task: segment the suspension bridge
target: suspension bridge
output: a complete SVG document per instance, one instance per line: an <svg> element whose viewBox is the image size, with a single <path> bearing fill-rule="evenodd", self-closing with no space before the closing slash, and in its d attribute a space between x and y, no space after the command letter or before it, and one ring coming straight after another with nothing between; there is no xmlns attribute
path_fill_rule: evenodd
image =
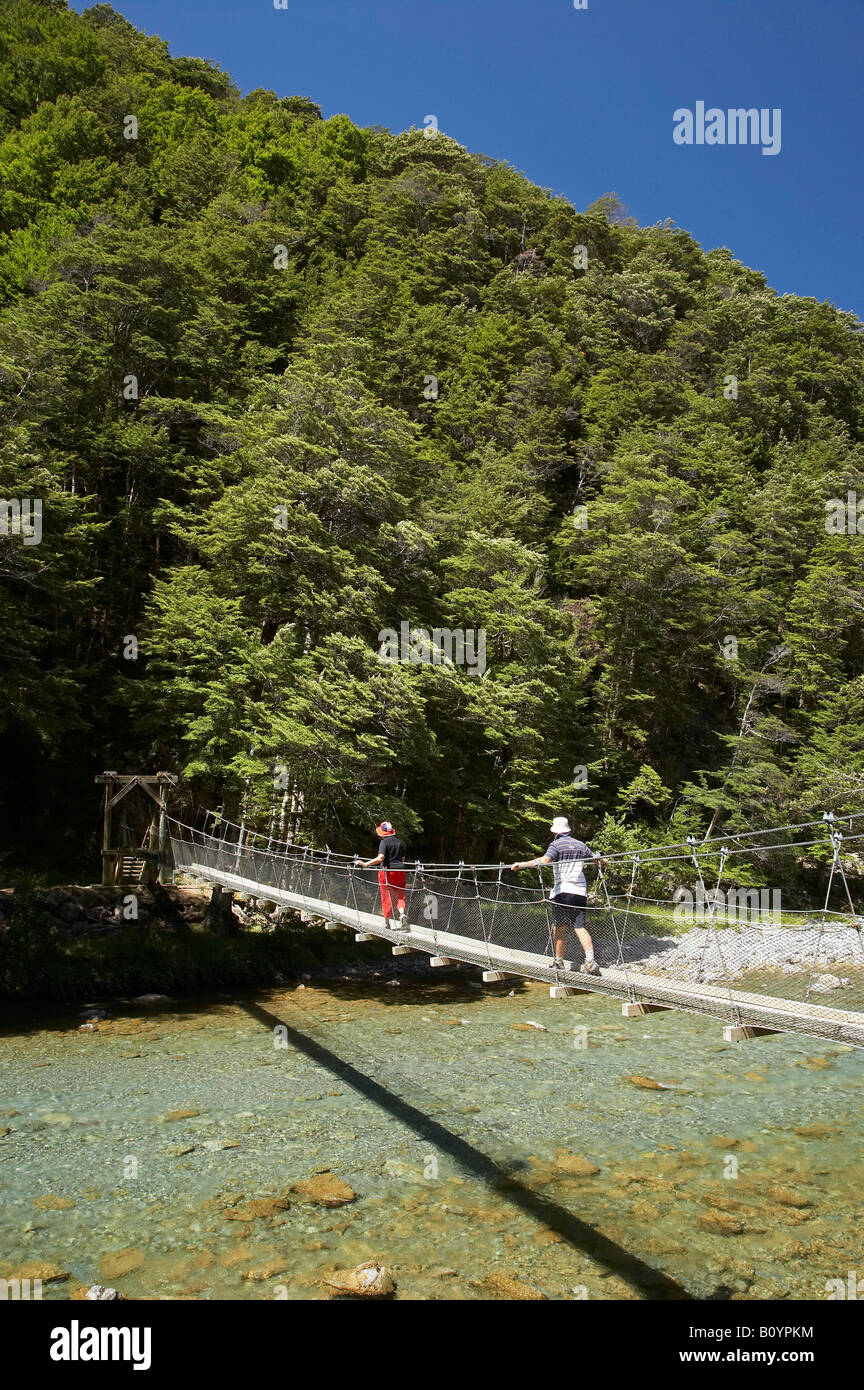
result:
<svg viewBox="0 0 864 1390"><path fill-rule="evenodd" d="M569 931L565 959L556 959L554 916L541 879L527 887L503 865L407 865L405 930L391 926L381 913L377 873L358 868L351 857L284 844L209 814L202 830L168 817L164 845L176 874L295 911L330 928L354 930L356 941L389 941L394 954L426 953L433 968L462 962L479 968L487 984L518 976L547 982L554 999L595 992L620 1000L625 1017L672 1009L721 1019L725 1039L733 1043L772 1033L793 1032L864 1047L864 919L855 910L846 870L864 838L864 813L837 821L828 813L821 822L750 832L608 855L599 863L583 921L593 939L599 975L580 974L582 952ZM822 865L827 888L821 908L790 913L767 910L757 890L728 889L735 859L764 868L784 855ZM684 871L696 890L684 905L644 895L660 875Z"/></svg>

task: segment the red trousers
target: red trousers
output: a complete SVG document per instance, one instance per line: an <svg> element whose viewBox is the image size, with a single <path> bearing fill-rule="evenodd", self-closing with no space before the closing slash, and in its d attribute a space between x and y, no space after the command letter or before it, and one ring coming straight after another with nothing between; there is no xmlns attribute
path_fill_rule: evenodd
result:
<svg viewBox="0 0 864 1390"><path fill-rule="evenodd" d="M405 909L406 903L405 893L406 875L404 870L387 870L379 869L378 876L381 896L382 914L388 919L393 918L396 914L393 909L390 889L395 889L396 911Z"/></svg>

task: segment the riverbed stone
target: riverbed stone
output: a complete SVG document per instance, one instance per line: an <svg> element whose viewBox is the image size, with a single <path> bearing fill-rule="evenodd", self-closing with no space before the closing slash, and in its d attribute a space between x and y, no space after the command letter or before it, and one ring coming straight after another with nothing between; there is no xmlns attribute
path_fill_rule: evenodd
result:
<svg viewBox="0 0 864 1390"><path fill-rule="evenodd" d="M255 1254L248 1245L243 1244L230 1248L219 1255L218 1260L220 1265L226 1268L232 1268L240 1264L248 1262L255 1258Z"/></svg>
<svg viewBox="0 0 864 1390"><path fill-rule="evenodd" d="M388 1296L395 1291L396 1285L390 1270L374 1261L367 1261L350 1270L336 1270L324 1280L325 1290L337 1293L369 1298Z"/></svg>
<svg viewBox="0 0 864 1390"><path fill-rule="evenodd" d="M625 1079L638 1088L643 1089L657 1091L663 1091L672 1089L669 1085L659 1082L653 1078L637 1074L626 1076Z"/></svg>
<svg viewBox="0 0 864 1390"><path fill-rule="evenodd" d="M343 1206L356 1200L356 1193L348 1184L330 1171L295 1181L290 1190L304 1201L330 1208Z"/></svg>
<svg viewBox="0 0 864 1390"><path fill-rule="evenodd" d="M594 1177L601 1171L599 1167L580 1156L566 1150L561 1150L554 1157L553 1164L556 1169L571 1176L584 1177Z"/></svg>
<svg viewBox="0 0 864 1390"><path fill-rule="evenodd" d="M11 1270L4 1277L10 1281L14 1279L21 1280L29 1279L31 1281L39 1280L44 1284L55 1282L62 1282L70 1278L70 1274L59 1265L47 1262L31 1262Z"/></svg>
<svg viewBox="0 0 864 1390"><path fill-rule="evenodd" d="M718 1211L713 1211L699 1216L698 1223L701 1228L711 1233L723 1236L735 1236L743 1234L745 1229L741 1222L734 1217L730 1213Z"/></svg>
<svg viewBox="0 0 864 1390"><path fill-rule="evenodd" d="M227 1208L223 1212L223 1218L230 1221L251 1222L260 1219L269 1219L288 1209L290 1204L286 1199L278 1197L261 1197Z"/></svg>
<svg viewBox="0 0 864 1390"><path fill-rule="evenodd" d="M288 1256L278 1256L256 1267L243 1271L242 1279L256 1282L261 1282L274 1277L285 1272L291 1263Z"/></svg>
<svg viewBox="0 0 864 1390"><path fill-rule="evenodd" d="M516 1274L508 1273L490 1273L481 1281L482 1285L495 1295L503 1299L518 1301L545 1301L548 1297L542 1291L520 1279Z"/></svg>
<svg viewBox="0 0 864 1390"><path fill-rule="evenodd" d="M648 1223L656 1221L660 1216L660 1209L656 1204L641 1198L631 1208L634 1218L641 1223Z"/></svg>
<svg viewBox="0 0 864 1390"><path fill-rule="evenodd" d="M130 1247L126 1249L109 1253L103 1256L99 1264L100 1278L109 1285L112 1280L134 1272L144 1264L144 1255L134 1248Z"/></svg>
<svg viewBox="0 0 864 1390"><path fill-rule="evenodd" d="M724 1193L708 1193L703 1195L702 1201L710 1207L716 1210L729 1212L739 1210L742 1206L741 1202L736 1199L731 1197Z"/></svg>
<svg viewBox="0 0 864 1390"><path fill-rule="evenodd" d="M802 1209L812 1206L810 1199L794 1189L776 1183L768 1189L768 1196L781 1206Z"/></svg>

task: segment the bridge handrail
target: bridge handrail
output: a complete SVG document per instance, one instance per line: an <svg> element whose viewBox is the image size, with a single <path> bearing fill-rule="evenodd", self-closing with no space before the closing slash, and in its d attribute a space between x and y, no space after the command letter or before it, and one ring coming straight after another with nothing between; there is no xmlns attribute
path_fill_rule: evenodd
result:
<svg viewBox="0 0 864 1390"><path fill-rule="evenodd" d="M825 823L815 821L789 827L777 827L770 831L739 832L733 835L698 842L699 853L703 858L715 855L766 854L788 849L828 848L824 835L812 840L796 840L770 845L749 845L730 848L730 844L746 835L760 836L770 833L784 833L791 829L804 830ZM629 864L638 858L642 868L673 862L692 862L692 846L683 854L667 854L660 852L667 848L679 848L680 843L667 846L650 846L646 848L605 853L603 857L608 863ZM296 845L269 836L264 852L288 859L300 856L327 856L333 867L352 868L355 862L354 856L330 850ZM183 822L174 817L167 817L169 822L190 833L224 845L242 846L252 840L264 841L264 834L220 817L215 823L238 831L238 840L229 840ZM423 867L441 872L459 873L460 864L424 860ZM467 866L472 869L498 873L507 864L501 861L497 863L473 863ZM844 847L864 840L864 830L859 834L844 836ZM864 812L843 817L843 822L864 819ZM406 863L413 868L422 861L408 859Z"/></svg>

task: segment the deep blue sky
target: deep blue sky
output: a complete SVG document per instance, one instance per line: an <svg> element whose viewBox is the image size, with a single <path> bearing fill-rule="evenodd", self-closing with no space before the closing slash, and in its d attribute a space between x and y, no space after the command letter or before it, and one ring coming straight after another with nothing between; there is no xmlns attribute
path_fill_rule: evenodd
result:
<svg viewBox="0 0 864 1390"><path fill-rule="evenodd" d="M288 0L286 11L265 0L116 0L115 7L138 27L168 40L172 52L217 59L244 92L259 87L310 96L327 116L344 111L359 125L377 124L401 131L434 113L442 130L470 149L508 160L535 181L583 207L605 192L614 190L643 226L669 218L692 233L705 248L726 244L741 261L763 272L775 290L825 298L864 317L864 183L862 179L864 0L588 0L588 10L575 11L571 0ZM674 110L700 101L714 107L782 108L782 151L777 157L763 156L759 146L678 147L672 140Z"/></svg>

